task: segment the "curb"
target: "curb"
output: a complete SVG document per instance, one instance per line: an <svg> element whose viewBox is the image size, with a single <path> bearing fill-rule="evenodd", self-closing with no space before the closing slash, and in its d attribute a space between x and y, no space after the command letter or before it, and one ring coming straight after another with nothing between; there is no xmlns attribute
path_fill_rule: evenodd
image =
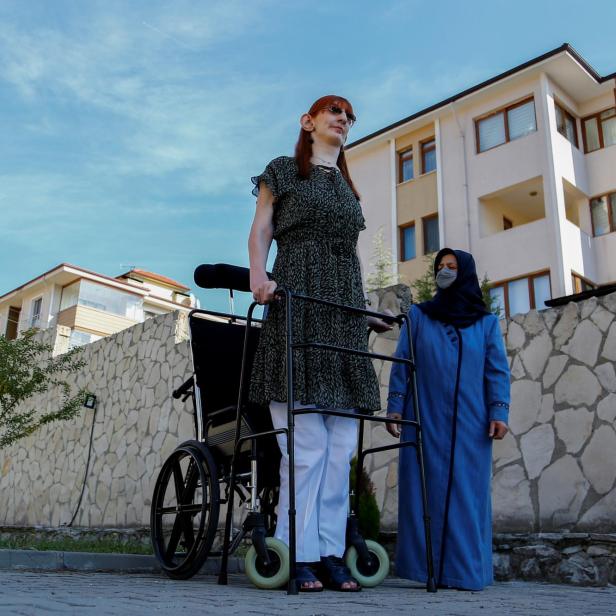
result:
<svg viewBox="0 0 616 616"><path fill-rule="evenodd" d="M100 572L151 573L162 573L159 563L153 555L51 551L0 549L0 570L30 570ZM207 559L199 574L204 575L217 575L220 567L220 558ZM228 573L242 573L244 569L244 558L230 557L228 564Z"/></svg>

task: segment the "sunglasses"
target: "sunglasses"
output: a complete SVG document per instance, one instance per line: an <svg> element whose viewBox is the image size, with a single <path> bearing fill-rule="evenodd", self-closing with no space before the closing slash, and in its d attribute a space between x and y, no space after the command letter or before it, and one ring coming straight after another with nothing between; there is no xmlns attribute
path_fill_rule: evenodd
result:
<svg viewBox="0 0 616 616"><path fill-rule="evenodd" d="M328 105L325 109L334 115L339 115L346 112L347 123L351 126L356 122L356 116L352 113L343 109L336 105Z"/></svg>

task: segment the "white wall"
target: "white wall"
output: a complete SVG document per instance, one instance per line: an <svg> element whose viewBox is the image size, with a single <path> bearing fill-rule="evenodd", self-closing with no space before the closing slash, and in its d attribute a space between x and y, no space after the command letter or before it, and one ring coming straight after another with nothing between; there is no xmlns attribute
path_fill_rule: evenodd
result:
<svg viewBox="0 0 616 616"><path fill-rule="evenodd" d="M390 150L388 142L365 150L351 150L346 154L351 177L361 196L361 204L364 217L366 221L366 230L359 235L358 249L364 272L364 278L370 270L370 263L373 251L373 238L379 227L383 226L384 238L387 246L392 250L392 220L391 211L394 185L392 183L392 167L390 161Z"/></svg>

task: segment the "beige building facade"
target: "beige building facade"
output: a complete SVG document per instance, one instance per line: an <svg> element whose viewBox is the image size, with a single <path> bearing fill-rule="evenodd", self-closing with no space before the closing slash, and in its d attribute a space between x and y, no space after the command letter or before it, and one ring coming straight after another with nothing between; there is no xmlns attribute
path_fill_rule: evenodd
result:
<svg viewBox="0 0 616 616"><path fill-rule="evenodd" d="M125 329L148 318L177 310L187 312L196 306L196 300L185 285L158 274L138 269L133 269L115 278L96 273L67 263L63 263L0 297L0 333L10 339L17 338L22 332L31 328L45 329L56 326L69 338L69 347L80 346Z"/></svg>
<svg viewBox="0 0 616 616"><path fill-rule="evenodd" d="M542 307L549 299L616 282L616 73L601 77L572 47L567 44L350 144L347 148L348 165L361 197L368 228L360 240L360 255L365 263L370 263L374 233L383 228L394 258L394 268L404 282L411 283L426 271L425 256L444 246L470 251L476 258L479 276L487 275L493 286L492 292L507 316Z"/></svg>

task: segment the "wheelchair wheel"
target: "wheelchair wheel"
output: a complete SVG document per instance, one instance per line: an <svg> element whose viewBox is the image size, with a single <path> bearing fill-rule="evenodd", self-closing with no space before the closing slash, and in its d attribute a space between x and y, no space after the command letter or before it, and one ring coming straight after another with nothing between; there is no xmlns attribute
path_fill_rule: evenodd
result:
<svg viewBox="0 0 616 616"><path fill-rule="evenodd" d="M289 551L287 546L281 541L272 537L267 537L265 540L271 564L267 567L258 556L257 552L254 546L249 549L245 559L245 571L247 576L256 587L263 589L275 589L279 588L288 582L290 571Z"/></svg>
<svg viewBox="0 0 616 616"><path fill-rule="evenodd" d="M371 540L365 542L371 557L371 563L366 563L362 562L355 547L351 546L347 551L345 557L346 564L354 578L364 587L374 587L382 583L389 572L390 566L389 556L384 548L376 542Z"/></svg>
<svg viewBox="0 0 616 616"><path fill-rule="evenodd" d="M210 452L203 444L197 441L188 441L177 448L165 462L156 482L151 507L151 537L155 555L165 574L174 579L188 579L198 572L207 558L213 542L218 522L220 499L216 467Z"/></svg>

